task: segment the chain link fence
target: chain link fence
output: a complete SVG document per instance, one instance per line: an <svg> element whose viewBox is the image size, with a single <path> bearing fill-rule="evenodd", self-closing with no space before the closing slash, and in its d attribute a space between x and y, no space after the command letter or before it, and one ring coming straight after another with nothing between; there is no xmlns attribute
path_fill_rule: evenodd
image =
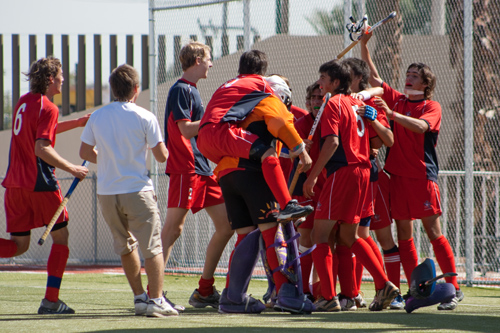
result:
<svg viewBox="0 0 500 333"><path fill-rule="evenodd" d="M357 20L366 12L370 25L384 18L392 11L398 12L396 18L377 29L369 43L371 54L382 78L398 90L403 90L406 68L413 62L427 63L438 77L434 98L441 104L443 112L442 124L437 148L441 171L439 178L443 207L442 228L454 251L460 281L481 284L500 284L500 207L499 189L500 173L499 89L500 57L500 22L493 19L500 14L499 1L475 0L411 0L364 1L280 0L272 1L258 0L230 1L200 0L178 1L150 0L150 56L150 89L151 109L163 125L165 104L169 89L182 73L177 57L182 46L190 40L198 40L212 47L214 63L207 79L197 82L205 106L215 90L226 81L236 76L239 57L246 49L260 49L269 56L268 73L281 73L290 79L294 105L305 108L305 88L318 79L318 69L321 64L336 57L350 42L345 27L351 15ZM70 262L100 263L119 262L112 250L111 240L90 188L96 183L87 180L80 185L69 204L71 243ZM207 214L203 211L195 215L189 214L183 233L175 245L167 270L179 272L201 272L207 244L214 229ZM166 215L168 183L164 164L153 164L151 172L156 187L162 218ZM432 247L420 223L415 223L415 239L420 258L433 257ZM40 248L33 246L27 253L8 262L44 262L49 246ZM234 242L234 238L227 247L219 264L218 274L224 273ZM360 57L359 45L344 57ZM63 188L69 186L70 180L61 180Z"/></svg>

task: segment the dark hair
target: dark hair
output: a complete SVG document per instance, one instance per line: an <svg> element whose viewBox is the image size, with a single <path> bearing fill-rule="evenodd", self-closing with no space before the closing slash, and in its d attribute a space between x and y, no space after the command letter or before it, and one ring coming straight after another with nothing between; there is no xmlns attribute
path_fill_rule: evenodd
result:
<svg viewBox="0 0 500 333"><path fill-rule="evenodd" d="M113 70L109 78L109 82L114 96L118 101L128 101L133 97L134 93L134 88L139 85L139 75L137 71L131 66L127 64L123 64Z"/></svg>
<svg viewBox="0 0 500 333"><path fill-rule="evenodd" d="M313 91L317 89L320 89L320 85L316 82L312 83L314 84L309 85L306 89L306 99L311 99Z"/></svg>
<svg viewBox="0 0 500 333"><path fill-rule="evenodd" d="M210 47L202 43L194 41L190 41L189 43L184 46L181 50L179 54L179 58L183 72L195 64L197 57L204 58L210 54Z"/></svg>
<svg viewBox="0 0 500 333"><path fill-rule="evenodd" d="M424 98L428 100L432 99L433 93L436 83L436 76L431 70L429 66L423 63L413 63L408 66L407 72L410 68L415 68L418 70L419 74L423 81L423 83L427 85L427 86L424 91Z"/></svg>
<svg viewBox="0 0 500 333"><path fill-rule="evenodd" d="M257 50L252 50L245 52L241 55L239 63L238 74L252 74L265 75L267 70L268 63L267 56L264 52Z"/></svg>
<svg viewBox="0 0 500 333"><path fill-rule="evenodd" d="M30 92L35 93L46 94L47 91L50 84L50 77L55 78L57 75L59 70L62 66L60 60L54 57L50 56L49 57L40 59L36 61L31 64L29 72L24 74L30 82Z"/></svg>
<svg viewBox="0 0 500 333"><path fill-rule="evenodd" d="M319 69L319 73L324 73L328 75L331 82L337 79L339 80L339 85L334 93L337 94L339 93L344 94L350 94L351 77L350 72L350 68L344 63L343 63L337 59L335 59L325 63L321 65Z"/></svg>
<svg viewBox="0 0 500 333"><path fill-rule="evenodd" d="M348 58L341 61L346 64L350 67L353 78L360 77L361 77L361 80L359 84L359 89L361 90L365 90L368 86L370 73L370 69L367 63L364 61L358 58Z"/></svg>

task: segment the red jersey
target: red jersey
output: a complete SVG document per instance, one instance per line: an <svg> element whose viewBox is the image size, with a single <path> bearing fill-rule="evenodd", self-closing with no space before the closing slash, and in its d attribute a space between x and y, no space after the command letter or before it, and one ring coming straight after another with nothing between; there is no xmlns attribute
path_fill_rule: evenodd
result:
<svg viewBox="0 0 500 333"><path fill-rule="evenodd" d="M295 123L295 127L301 138L307 139L313 125L315 119L312 113L311 113L301 118ZM314 165L319 157L321 136L320 131L320 124L319 124L315 131L312 139L313 143L308 153L310 156ZM310 173L311 169L306 172L307 173L302 173L299 177L293 193L294 196L303 196L303 183L306 181L307 177ZM326 180L326 174L323 170L319 176L315 188L321 189ZM295 161L293 170L296 170L299 161ZM290 177L289 184L292 180ZM320 191L316 191L319 195Z"/></svg>
<svg viewBox="0 0 500 333"><path fill-rule="evenodd" d="M15 113L12 123L12 134L9 157L9 164L6 176L2 184L6 188L22 188L38 192L49 191L57 191L59 188L55 174L55 168L44 161L35 155L35 140L42 139L50 140L52 148L54 147L59 113L58 107L49 100L45 95L30 93L21 96L15 108Z"/></svg>
<svg viewBox="0 0 500 333"><path fill-rule="evenodd" d="M389 107L395 112L411 117L424 120L428 123L429 127L428 131L422 134L414 132L393 121L394 145L388 150L384 169L388 172L399 176L420 179L427 179L437 182L437 178L439 169L436 151L436 147L441 121L441 107L439 103L435 101L429 100L409 101L405 95L393 89L384 82L383 85L384 91L383 98Z"/></svg>
<svg viewBox="0 0 500 333"><path fill-rule="evenodd" d="M370 167L369 155L370 151L368 129L368 121L357 114L356 111L364 103L348 95L338 94L329 99L324 111L321 120L321 136L322 140L328 136L333 135L339 137L339 145L337 149L325 166L328 176L343 166L361 166Z"/></svg>
<svg viewBox="0 0 500 333"><path fill-rule="evenodd" d="M210 176L213 174L208 161L200 152L197 145L197 136L187 140L181 133L177 123L182 120L187 120L193 122L200 120L203 115L203 104L199 93L195 84L182 79L179 79L170 89L167 99L165 113L165 138L166 146L169 152L165 173L169 175L172 174L183 174L194 173L204 176Z"/></svg>
<svg viewBox="0 0 500 333"><path fill-rule="evenodd" d="M234 122L239 122L245 119L248 114L265 98L274 92L261 75L238 75L240 76L226 82L216 90L206 108L205 113L200 122L200 127L207 123Z"/></svg>
<svg viewBox="0 0 500 333"><path fill-rule="evenodd" d="M310 114L309 113L309 112L305 110L300 108L293 105L291 105L290 112L293 114L294 118L294 122L295 122L306 115Z"/></svg>

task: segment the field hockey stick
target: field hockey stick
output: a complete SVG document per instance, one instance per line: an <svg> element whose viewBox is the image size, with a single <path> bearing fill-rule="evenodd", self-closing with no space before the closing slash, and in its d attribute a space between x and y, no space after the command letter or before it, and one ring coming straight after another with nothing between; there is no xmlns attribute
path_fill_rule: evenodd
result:
<svg viewBox="0 0 500 333"><path fill-rule="evenodd" d="M329 92L325 94L323 103L320 108L316 116L312 127L308 136L308 140L312 140L313 137L317 127L318 127L319 121L321 117L327 103L331 96L331 92L330 94ZM297 170L296 168L292 180L289 189L290 196L292 194L294 190L299 177L300 173L296 172Z"/></svg>
<svg viewBox="0 0 500 333"><path fill-rule="evenodd" d="M459 274L452 272L448 272L435 277L429 280L424 283L421 283L419 287L428 286L435 282L436 281L442 278L447 277L456 276Z"/></svg>
<svg viewBox="0 0 500 333"><path fill-rule="evenodd" d="M76 187L80 181L80 179L76 177L75 177L72 183L63 200L56 211L54 215L47 226L45 231L39 240L38 243L40 246L43 245L46 239L54 226L56 222L66 205L69 200L69 199ZM87 167L89 163L88 161L84 161L81 166Z"/></svg>
<svg viewBox="0 0 500 333"><path fill-rule="evenodd" d="M387 17L374 24L373 26L369 28L367 33L370 33L380 26L386 23L392 19L396 16L396 12L395 11L391 13L387 16ZM350 44L342 51L337 55L337 59L340 59L354 47L361 40L362 36L362 33L357 39Z"/></svg>

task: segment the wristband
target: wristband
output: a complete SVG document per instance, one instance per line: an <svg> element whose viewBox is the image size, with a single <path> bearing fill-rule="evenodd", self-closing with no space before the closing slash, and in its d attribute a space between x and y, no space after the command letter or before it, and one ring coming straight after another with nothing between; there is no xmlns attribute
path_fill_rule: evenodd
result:
<svg viewBox="0 0 500 333"><path fill-rule="evenodd" d="M358 91L358 95L364 96L363 97L363 101L369 100L372 96L371 95L368 91L364 90L359 92Z"/></svg>
<svg viewBox="0 0 500 333"><path fill-rule="evenodd" d="M305 147L305 143L303 141L302 143L296 146L296 147L289 151L289 154L290 158L294 158L296 157L304 151Z"/></svg>

